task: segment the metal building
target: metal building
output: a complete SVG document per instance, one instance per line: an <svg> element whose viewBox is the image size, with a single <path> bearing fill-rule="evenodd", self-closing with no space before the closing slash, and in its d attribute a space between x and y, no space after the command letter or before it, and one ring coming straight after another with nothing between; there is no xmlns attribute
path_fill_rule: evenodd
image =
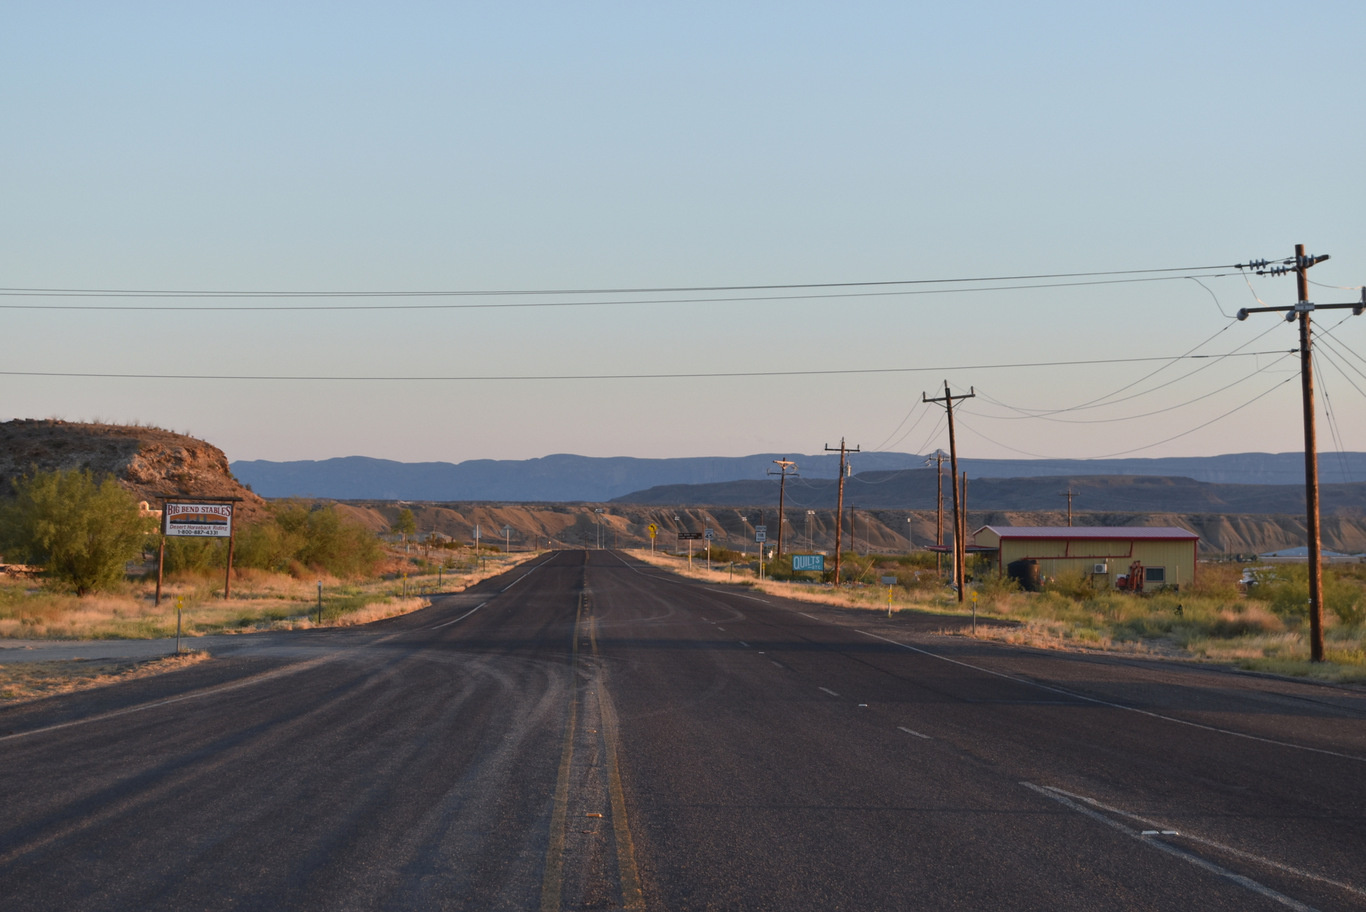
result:
<svg viewBox="0 0 1366 912"><path fill-rule="evenodd" d="M1130 587L1149 591L1165 587L1187 587L1195 582L1199 536L1185 529L1173 527L1015 527L986 525L975 531L973 550L991 560L1003 575L1015 561L1036 561L1039 575L1045 578L1066 574L1089 576L1098 587L1113 587L1123 576ZM1141 570L1141 587L1136 587L1127 580L1136 564Z"/></svg>

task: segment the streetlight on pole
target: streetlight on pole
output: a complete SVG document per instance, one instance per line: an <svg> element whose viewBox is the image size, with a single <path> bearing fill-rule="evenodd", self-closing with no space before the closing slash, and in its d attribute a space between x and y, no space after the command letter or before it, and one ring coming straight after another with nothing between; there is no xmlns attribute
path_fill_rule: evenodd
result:
<svg viewBox="0 0 1366 912"><path fill-rule="evenodd" d="M602 527L601 523L604 510L601 508L595 508L597 548L598 550L602 550Z"/></svg>
<svg viewBox="0 0 1366 912"><path fill-rule="evenodd" d="M806 512L806 526L808 545L808 551L814 551L814 547L812 531L812 525L815 514L814 510L808 509Z"/></svg>
<svg viewBox="0 0 1366 912"><path fill-rule="evenodd" d="M908 527L907 525L908 554L912 552L914 548L912 538L912 529L913 517L908 516L907 519Z"/></svg>

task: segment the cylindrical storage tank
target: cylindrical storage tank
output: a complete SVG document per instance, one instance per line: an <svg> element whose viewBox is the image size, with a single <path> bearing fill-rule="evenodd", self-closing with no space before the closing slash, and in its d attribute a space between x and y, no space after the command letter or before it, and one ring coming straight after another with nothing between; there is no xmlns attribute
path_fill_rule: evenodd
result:
<svg viewBox="0 0 1366 912"><path fill-rule="evenodd" d="M1034 592L1040 591L1041 585L1038 561L1034 559L1027 558L1013 561L1007 565L1007 574L1009 578L1017 581L1023 591Z"/></svg>

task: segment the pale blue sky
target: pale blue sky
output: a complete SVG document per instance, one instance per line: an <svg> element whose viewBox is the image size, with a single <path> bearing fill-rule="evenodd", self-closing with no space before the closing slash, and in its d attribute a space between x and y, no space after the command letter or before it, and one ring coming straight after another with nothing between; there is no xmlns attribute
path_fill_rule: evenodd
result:
<svg viewBox="0 0 1366 912"><path fill-rule="evenodd" d="M351 291L561 289L861 282L1214 266L1290 255L1297 241L1333 259L1311 270L1315 302L1355 300L1365 279L1362 4L1161 3L1121 10L1090 3L288 4L61 3L7 3L0 25L0 286L14 288ZM984 396L963 406L960 451L969 456L1157 456L1300 448L1295 363L1266 355L1174 364L1105 406L1033 419L1013 410L1075 407L1139 380L1164 362L1106 362L1199 353L1289 351L1296 331L1272 314L1229 325L1237 307L1294 302L1294 278L1223 278L987 292L936 285L914 295L665 304L650 295L586 298L653 302L586 307L302 312L284 306L570 300L493 298L256 300L0 297L0 416L147 422L207 438L237 460L367 455L412 461L534 457L556 452L644 456L814 452L844 436L853 444L921 452L946 444L939 413L918 405L922 392L973 386ZM1334 329L1319 372L1336 420L1321 424L1321 448L1366 449L1366 317ZM609 380L190 380L32 376L33 372L413 378L745 372L786 372L786 376ZM58 310L63 303L102 307L252 304L260 310ZM925 372L794 376L792 371L926 367ZM1096 361L1044 369L1004 363Z"/></svg>

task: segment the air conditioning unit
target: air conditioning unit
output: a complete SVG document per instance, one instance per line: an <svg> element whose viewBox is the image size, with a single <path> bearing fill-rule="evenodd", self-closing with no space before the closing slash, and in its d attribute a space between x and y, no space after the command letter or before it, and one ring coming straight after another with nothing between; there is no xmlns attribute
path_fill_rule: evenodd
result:
<svg viewBox="0 0 1366 912"><path fill-rule="evenodd" d="M1102 562L1100 563L1094 563L1092 573L1094 574L1108 574L1108 567L1107 563Z"/></svg>

